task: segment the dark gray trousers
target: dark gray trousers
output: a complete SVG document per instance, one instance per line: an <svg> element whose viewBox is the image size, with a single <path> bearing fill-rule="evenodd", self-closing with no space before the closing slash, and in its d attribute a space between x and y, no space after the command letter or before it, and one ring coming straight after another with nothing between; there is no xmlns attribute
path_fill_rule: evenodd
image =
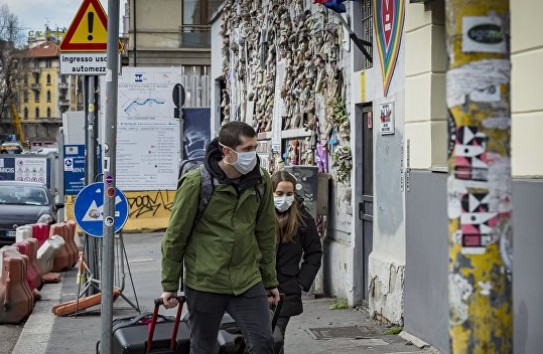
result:
<svg viewBox="0 0 543 354"><path fill-rule="evenodd" d="M189 314L191 346L190 354L214 354L218 352L217 338L221 320L226 310L239 326L246 341L249 353L254 354L274 354L274 342L271 327L271 321L269 307L266 293L262 283L259 283L239 296L203 292L185 287L185 293Z"/></svg>

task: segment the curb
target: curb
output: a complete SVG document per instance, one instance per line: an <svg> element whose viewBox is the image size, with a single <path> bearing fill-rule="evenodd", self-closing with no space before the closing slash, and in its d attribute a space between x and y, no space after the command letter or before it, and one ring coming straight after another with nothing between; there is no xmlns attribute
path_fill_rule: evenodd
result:
<svg viewBox="0 0 543 354"><path fill-rule="evenodd" d="M41 292L42 299L36 303L32 313L25 324L17 342L13 350L12 354L26 354L30 353L41 354L45 354L51 338L55 316L51 311L52 306L58 304L61 298L62 282L54 284L46 284L42 287Z"/></svg>

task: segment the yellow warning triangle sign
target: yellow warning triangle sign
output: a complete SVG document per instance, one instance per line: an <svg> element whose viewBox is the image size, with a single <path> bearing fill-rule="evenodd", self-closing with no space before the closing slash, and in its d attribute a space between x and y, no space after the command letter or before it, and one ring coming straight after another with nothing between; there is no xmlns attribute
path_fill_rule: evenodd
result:
<svg viewBox="0 0 543 354"><path fill-rule="evenodd" d="M97 51L102 52L107 50L107 17L99 0L84 0L74 18L60 45L60 51L69 51L88 52ZM119 50L122 50L122 45L119 41Z"/></svg>

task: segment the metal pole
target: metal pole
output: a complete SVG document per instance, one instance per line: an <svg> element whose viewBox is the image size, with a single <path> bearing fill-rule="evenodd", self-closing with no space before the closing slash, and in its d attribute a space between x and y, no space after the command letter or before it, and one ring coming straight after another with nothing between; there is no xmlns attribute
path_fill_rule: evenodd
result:
<svg viewBox="0 0 543 354"><path fill-rule="evenodd" d="M96 149L96 105L95 98L96 84L94 75L87 78L87 90L86 94L87 100L86 110L87 116L86 127L87 125L87 131L86 135L87 139L87 143L86 147L87 151L87 171L86 176L88 185L89 184L93 183L96 175L96 162L97 158ZM97 246L98 240L95 238L88 235L86 237L88 241L88 265L91 272L98 281L100 278L98 270L97 252ZM87 291L87 295L92 295L96 293L96 289L94 287L90 287Z"/></svg>
<svg viewBox="0 0 543 354"><path fill-rule="evenodd" d="M102 278L101 283L102 287L101 308L102 319L101 338L101 354L112 354L112 341L113 299L114 245L115 228L114 224L115 216L115 193L108 195L107 190L115 187L116 165L117 112L119 63L118 59L119 27L119 0L109 0L108 5L107 61L106 78L106 96L105 135L103 151L104 193L104 204L103 212L104 216L102 262ZM114 177L110 184L106 183L106 176Z"/></svg>
<svg viewBox="0 0 543 354"><path fill-rule="evenodd" d="M449 56L449 69L447 73L447 104L449 112L450 144L448 191L449 243L449 326L451 353L513 353L512 258L513 244L511 190L511 133L509 20L510 16L509 0L446 0L446 16L447 48Z"/></svg>
<svg viewBox="0 0 543 354"><path fill-rule="evenodd" d="M57 139L58 145L58 158L59 162L58 167L57 190L56 201L60 203L65 203L64 190L64 148L65 142L63 128L60 128ZM65 213L65 208L57 209L57 222L64 222L65 218L64 211Z"/></svg>

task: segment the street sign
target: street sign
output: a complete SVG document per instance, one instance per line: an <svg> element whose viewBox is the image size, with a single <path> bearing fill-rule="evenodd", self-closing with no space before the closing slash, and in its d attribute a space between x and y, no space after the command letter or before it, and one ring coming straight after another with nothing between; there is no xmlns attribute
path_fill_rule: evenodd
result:
<svg viewBox="0 0 543 354"><path fill-rule="evenodd" d="M77 195L85 186L85 175L86 171L85 160L85 145L64 145L64 195ZM101 174L101 149L99 146L97 156L98 174Z"/></svg>
<svg viewBox="0 0 543 354"><path fill-rule="evenodd" d="M68 52L66 53L61 53L60 58L60 73L63 75L106 75L107 59L107 54L98 52ZM120 66L120 54L119 56L119 68Z"/></svg>
<svg viewBox="0 0 543 354"><path fill-rule="evenodd" d="M60 51L65 52L69 51L76 52L106 52L107 48L107 16L99 0L84 0L74 18L60 45ZM123 47L119 40L119 52Z"/></svg>
<svg viewBox="0 0 543 354"><path fill-rule="evenodd" d="M16 181L35 182L45 184L49 189L51 186L51 170L49 158L45 156L27 155L19 155L16 157L3 157L7 155L0 155L0 181L4 180L9 181Z"/></svg>
<svg viewBox="0 0 543 354"><path fill-rule="evenodd" d="M115 232L119 232L127 221L129 208L128 202L124 194L117 188L115 188L115 215L114 220L108 219L104 220L103 202L104 196L104 186L102 182L98 182L89 185L80 191L76 198L74 205L74 210L75 220L79 227L86 233L95 237L103 237L103 225L105 221L110 227L114 222Z"/></svg>

